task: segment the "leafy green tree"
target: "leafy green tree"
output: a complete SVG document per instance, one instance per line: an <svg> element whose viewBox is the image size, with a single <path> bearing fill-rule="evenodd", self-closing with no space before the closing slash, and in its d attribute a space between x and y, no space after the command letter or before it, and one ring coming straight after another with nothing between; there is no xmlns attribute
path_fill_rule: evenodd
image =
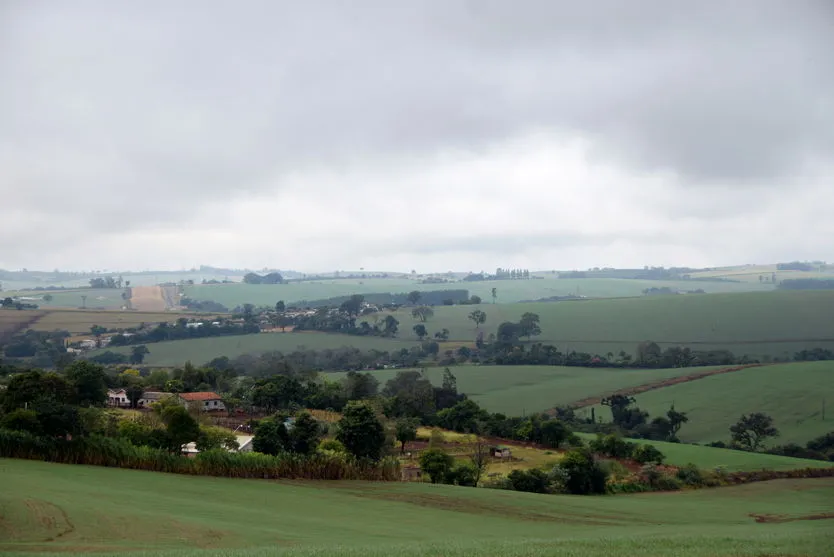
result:
<svg viewBox="0 0 834 557"><path fill-rule="evenodd" d="M513 489L517 491L536 493L548 493L550 489L550 481L548 475L543 471L535 468L528 470L514 470L509 473L507 478Z"/></svg>
<svg viewBox="0 0 834 557"><path fill-rule="evenodd" d="M477 433L480 429L479 420L486 419L486 412L479 407L477 403L470 399L466 399L459 402L450 408L445 409L437 413L438 422L444 427L457 432L466 433Z"/></svg>
<svg viewBox="0 0 834 557"><path fill-rule="evenodd" d="M763 413L753 413L749 415L742 415L738 422L730 427L732 444L744 450L754 452L758 451L762 446L765 440L779 435L778 429L774 426L772 417Z"/></svg>
<svg viewBox="0 0 834 557"><path fill-rule="evenodd" d="M683 425L690 420L685 412L680 412L675 410L675 409L673 404L667 414L667 418L669 421L669 440L676 440L678 439L677 435Z"/></svg>
<svg viewBox="0 0 834 557"><path fill-rule="evenodd" d="M139 345L133 347L131 351L130 360L130 364L142 364L146 355L150 353L149 349L144 345Z"/></svg>
<svg viewBox="0 0 834 557"><path fill-rule="evenodd" d="M433 309L427 306L421 306L413 309L412 312L412 317L413 317L424 323L435 315Z"/></svg>
<svg viewBox="0 0 834 557"><path fill-rule="evenodd" d="M646 464L653 463L651 464L661 465L665 458L664 454L654 446L647 444L639 444L635 448L632 454L632 459L642 464Z"/></svg>
<svg viewBox="0 0 834 557"><path fill-rule="evenodd" d="M378 394L379 381L370 373L362 373L350 370L342 381L342 388L346 399L351 400L359 400L371 398Z"/></svg>
<svg viewBox="0 0 834 557"><path fill-rule="evenodd" d="M73 387L74 391L73 403L79 406L103 406L107 400L107 394L106 375L103 367L89 362L83 361L77 361L68 366L65 372L67 378Z"/></svg>
<svg viewBox="0 0 834 557"><path fill-rule="evenodd" d="M492 300L493 298L493 304L497 303L496 302L497 296L497 288L495 287L494 286L491 290Z"/></svg>
<svg viewBox="0 0 834 557"><path fill-rule="evenodd" d="M606 493L606 473L600 467L588 449L574 449L564 454L558 466L565 475L564 487L568 493L581 495Z"/></svg>
<svg viewBox="0 0 834 557"><path fill-rule="evenodd" d="M38 414L34 410L18 409L5 415L0 418L0 428L18 431L24 431L36 436L42 435L42 429Z"/></svg>
<svg viewBox="0 0 834 557"><path fill-rule="evenodd" d="M178 404L174 404L164 408L161 413L161 417L166 426L168 441L168 449L172 452L180 452L182 447L188 443L197 441L201 434L199 425L195 419L191 416L186 408Z"/></svg>
<svg viewBox="0 0 834 557"><path fill-rule="evenodd" d="M201 427L199 436L196 442L196 449L202 452L205 451L220 449L233 450L237 450L239 446L237 439L233 432L225 428L219 427Z"/></svg>
<svg viewBox="0 0 834 557"><path fill-rule="evenodd" d="M417 421L412 418L401 418L397 420L395 427L395 436L397 440L401 445L401 453L402 455L405 451L406 444L416 440L417 436Z"/></svg>
<svg viewBox="0 0 834 557"><path fill-rule="evenodd" d="M135 409L138 407L138 403L144 394L144 389L141 384L137 382L130 385L126 387L125 392L128 399L130 403L131 408Z"/></svg>
<svg viewBox="0 0 834 557"><path fill-rule="evenodd" d="M421 341L428 335L428 332L424 324L418 324L413 327L413 329L415 333Z"/></svg>
<svg viewBox="0 0 834 557"><path fill-rule="evenodd" d="M422 297L422 296L421 292L415 290L408 293L407 298L408 302L413 305L416 305Z"/></svg>
<svg viewBox="0 0 834 557"><path fill-rule="evenodd" d="M476 295L472 295L469 300L469 303L473 305L477 305L482 303L482 301L481 297Z"/></svg>
<svg viewBox="0 0 834 557"><path fill-rule="evenodd" d="M289 434L284 424L284 416L261 419L255 428L252 442L253 451L274 456L286 450L290 445Z"/></svg>
<svg viewBox="0 0 834 557"><path fill-rule="evenodd" d="M446 341L449 339L450 333L449 329L448 328L444 328L440 331L435 333L434 337L438 340L442 341Z"/></svg>
<svg viewBox="0 0 834 557"><path fill-rule="evenodd" d="M423 472L427 474L433 484L446 483L448 477L454 463L453 457L439 448L432 448L424 451L420 454L419 461L420 466Z"/></svg>
<svg viewBox="0 0 834 557"><path fill-rule="evenodd" d="M476 324L476 329L479 329L480 325L484 324L486 320L487 316L485 312L479 309L475 309L468 315L468 319L472 321Z"/></svg>
<svg viewBox="0 0 834 557"><path fill-rule="evenodd" d="M275 307L275 311L278 313L282 313L286 311L286 306L285 301L281 300L276 303Z"/></svg>
<svg viewBox="0 0 834 557"><path fill-rule="evenodd" d="M343 411L342 417L338 423L338 432L336 437L345 447L349 452L358 458L365 458L376 461L380 459L386 442L384 427L370 407L365 404L354 402L349 402Z"/></svg>
<svg viewBox="0 0 834 557"><path fill-rule="evenodd" d="M322 428L309 412L301 412L296 417L291 429L289 431L291 452L307 455L314 453L318 447L322 434Z"/></svg>
<svg viewBox="0 0 834 557"><path fill-rule="evenodd" d="M358 316L361 310L362 305L365 299L363 295L352 295L349 299L343 302L340 307L340 311L352 316Z"/></svg>
<svg viewBox="0 0 834 557"><path fill-rule="evenodd" d="M525 312L519 322L519 336L526 337L529 339L533 336L537 336L541 334L540 321L539 315L531 312Z"/></svg>
<svg viewBox="0 0 834 557"><path fill-rule="evenodd" d="M17 409L43 401L49 401L60 403L70 400L74 396L73 387L65 378L53 373L47 373L37 370L26 372L18 373L11 376L6 389L0 390L0 407L7 412L11 412Z"/></svg>
<svg viewBox="0 0 834 557"><path fill-rule="evenodd" d="M391 337L396 336L398 329L399 325L399 321L391 315L387 315L383 321L383 331L385 335Z"/></svg>
<svg viewBox="0 0 834 557"><path fill-rule="evenodd" d="M557 449L568 439L571 434L571 430L560 421L555 419L551 419L542 422L540 428L540 443L544 446Z"/></svg>

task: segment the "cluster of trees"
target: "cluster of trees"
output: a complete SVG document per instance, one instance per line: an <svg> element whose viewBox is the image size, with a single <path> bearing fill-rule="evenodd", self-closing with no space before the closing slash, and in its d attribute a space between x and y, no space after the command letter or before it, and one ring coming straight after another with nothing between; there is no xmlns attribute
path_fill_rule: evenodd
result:
<svg viewBox="0 0 834 557"><path fill-rule="evenodd" d="M189 326L190 321L186 318L179 318L175 324L161 323L152 328L146 327L131 329L114 334L110 339L110 346L123 346L186 339L251 334L260 333L260 328L257 324L250 321L239 324L232 323L227 320L218 321L216 325L208 321L204 322L199 326ZM107 330L99 331L99 335Z"/></svg>
<svg viewBox="0 0 834 557"><path fill-rule="evenodd" d="M220 313L225 313L229 311L227 307L217 302L204 300L197 300L184 296L180 298L180 304L188 309L201 312Z"/></svg>
<svg viewBox="0 0 834 557"><path fill-rule="evenodd" d="M277 272L272 272L265 275L259 275L253 272L251 272L244 275L243 282L247 284L282 284L285 282L283 276Z"/></svg>
<svg viewBox="0 0 834 557"><path fill-rule="evenodd" d="M442 290L416 291L397 293L369 293L363 295L363 300L367 303L386 308L394 309L404 305L414 305L419 302L428 306L465 304L470 302L469 290L463 289L444 289ZM338 307L352 296L339 296L325 299L307 300L295 302L292 305L302 308Z"/></svg>
<svg viewBox="0 0 834 557"><path fill-rule="evenodd" d="M816 270L819 266L807 262L793 261L794 262L780 263L777 264L777 270L800 271L812 271Z"/></svg>
<svg viewBox="0 0 834 557"><path fill-rule="evenodd" d="M767 451L768 453L799 458L830 461L834 462L834 430L809 441L803 446L793 443L773 447Z"/></svg>
<svg viewBox="0 0 834 557"><path fill-rule="evenodd" d="M13 335L3 346L3 355L8 358L25 358L31 360L37 367L61 367L72 361L64 345L65 339L71 335L65 331L36 331L30 329Z"/></svg>
<svg viewBox="0 0 834 557"><path fill-rule="evenodd" d="M39 306L37 304L16 300L10 297L4 297L0 302L0 306L4 309L14 309L18 310L31 309L38 309ZM51 295L47 295L43 298L45 299L48 297L51 301Z"/></svg>
<svg viewBox="0 0 834 557"><path fill-rule="evenodd" d="M821 279L803 278L801 279L787 279L780 282L778 287L781 289L790 290L823 290L834 289L834 279Z"/></svg>
<svg viewBox="0 0 834 557"><path fill-rule="evenodd" d="M116 278L112 277L98 277L89 279L90 288L97 289L120 289L124 286L129 286L131 281L124 281L121 275Z"/></svg>
<svg viewBox="0 0 834 557"><path fill-rule="evenodd" d="M491 274L482 272L478 273L470 273L462 279L463 281L470 282L493 280L507 280L530 279L531 275L529 269L511 269L497 268L495 274Z"/></svg>
<svg viewBox="0 0 834 557"><path fill-rule="evenodd" d="M362 296L355 296L345 302L338 308L321 307L312 315L303 315L293 318L291 322L296 331L311 330L365 336L372 336L393 337L397 335L399 328L399 321L392 315L387 315L380 319L376 313L372 323L364 320L357 324L357 320L360 314L361 300Z"/></svg>

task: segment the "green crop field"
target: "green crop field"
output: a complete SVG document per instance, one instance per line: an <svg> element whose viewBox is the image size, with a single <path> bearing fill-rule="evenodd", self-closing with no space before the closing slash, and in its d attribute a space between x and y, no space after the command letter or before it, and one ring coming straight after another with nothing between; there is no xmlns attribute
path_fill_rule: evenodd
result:
<svg viewBox="0 0 834 557"><path fill-rule="evenodd" d="M636 404L654 416L664 413L673 401L677 410L686 412L691 420L681 428L679 437L684 441L703 443L729 439L729 427L738 421L742 414L761 412L772 416L781 435L769 444L804 443L813 438L834 430L834 361L783 364L746 369L731 373L707 377L694 381L670 386L636 395ZM607 408L597 407L597 413L607 418L611 416ZM823 420L823 406L827 401L828 409Z"/></svg>
<svg viewBox="0 0 834 557"><path fill-rule="evenodd" d="M144 556L222 555L236 557L277 555L314 556L465 556L476 555L601 557L620 554L683 557L788 555L821 557L830 555L832 536L830 520L812 520L834 513L834 479L785 480L679 493L599 497L553 496L425 484L338 482L277 482L169 475L149 472L8 460L0 460L3 488L0 492L0 551L6 555L86 553L104 556L129 552Z"/></svg>
<svg viewBox="0 0 834 557"><path fill-rule="evenodd" d="M144 364L150 366L182 366L187 360L197 364L202 364L220 356L235 357L246 354L255 354L271 351L292 351L302 347L316 350L333 349L349 346L364 350L372 349L390 351L412 347L417 342L377 337L364 337L348 335L311 332L266 333L170 341L147 344L150 353L145 358ZM130 354L132 346L105 349L124 354Z"/></svg>
<svg viewBox="0 0 834 557"><path fill-rule="evenodd" d="M514 415L547 410L559 405L568 404L588 397L605 395L617 390L665 380L715 368L708 367L647 370L546 366L488 366L465 365L449 368L457 379L458 390L470 396L489 411ZM402 370L382 370L372 372L382 385ZM436 385L441 385L443 369L439 368L426 368L426 375ZM342 374L329 374L337 377Z"/></svg>
<svg viewBox="0 0 834 557"><path fill-rule="evenodd" d="M684 466L688 464L694 464L701 469L710 470L718 468L722 468L728 472L763 470L792 470L797 469L834 467L833 462L795 458L761 453L755 453L683 443L672 443L639 439L630 439L631 442L656 446L666 457L664 463L673 466ZM585 433L576 433L587 441L594 439L597 435Z"/></svg>
<svg viewBox="0 0 834 557"><path fill-rule="evenodd" d="M414 290L427 291L451 289L468 289L471 295L477 295L487 302L491 302L491 289L496 287L498 303L513 303L523 300L535 300L547 297L576 294L592 297L629 297L642 296L643 289L668 287L673 289L688 290L702 289L709 293L761 291L773 290L773 285L747 282L664 281L619 279L560 279L548 277L540 279L469 282L457 282L442 284L421 284L417 281L406 278L378 279L348 279L296 282L280 285L257 285L241 284L195 285L185 287L185 295L198 300L212 300L230 308L247 303L272 306L279 300L292 303L356 294L408 292Z"/></svg>
<svg viewBox="0 0 834 557"><path fill-rule="evenodd" d="M517 321L525 311L536 313L541 317L542 334L533 340L553 344L561 350L574 350L604 355L609 352L616 354L623 350L633 354L638 343L645 340L652 340L664 347L671 345L688 345L695 349L728 349L739 355L746 354L759 356L790 357L798 350L815 347L834 349L834 291L777 291L764 293L661 296L529 304L482 304L478 307L487 313L487 322L480 328L486 334L495 333L500 322ZM467 316L474 308L470 306L434 307L435 315L425 324L431 335L443 328L450 329L450 340L473 341L477 331ZM400 336L408 336L416 322L409 309L402 309L395 314L400 323Z"/></svg>

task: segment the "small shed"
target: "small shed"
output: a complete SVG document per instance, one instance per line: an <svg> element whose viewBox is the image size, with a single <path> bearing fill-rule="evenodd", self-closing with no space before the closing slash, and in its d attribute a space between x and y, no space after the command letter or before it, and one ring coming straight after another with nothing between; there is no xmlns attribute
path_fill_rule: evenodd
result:
<svg viewBox="0 0 834 557"><path fill-rule="evenodd" d="M408 466L401 469L401 477L402 481L420 481L422 478L422 469L418 466Z"/></svg>
<svg viewBox="0 0 834 557"><path fill-rule="evenodd" d="M490 453L494 458L498 458L505 459L511 458L511 451L509 447L503 446L495 446L490 448Z"/></svg>

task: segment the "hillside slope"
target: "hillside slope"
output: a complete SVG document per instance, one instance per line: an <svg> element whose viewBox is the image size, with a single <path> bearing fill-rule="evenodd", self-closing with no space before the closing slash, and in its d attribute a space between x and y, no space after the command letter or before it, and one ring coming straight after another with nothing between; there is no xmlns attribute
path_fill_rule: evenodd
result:
<svg viewBox="0 0 834 557"><path fill-rule="evenodd" d="M115 554L139 550L146 556L178 555L200 549L223 549L223 555L340 555L467 556L476 555L545 556L674 555L678 557L707 557L786 554L823 557L830 549L830 521L803 519L834 512L834 481L829 479L776 481L669 495L595 497L555 496L421 484L375 484L356 482L274 482L166 475L158 473L0 459L5 486L0 495L0 551L7 555L58 552ZM781 524L758 524L752 514L793 519Z"/></svg>

